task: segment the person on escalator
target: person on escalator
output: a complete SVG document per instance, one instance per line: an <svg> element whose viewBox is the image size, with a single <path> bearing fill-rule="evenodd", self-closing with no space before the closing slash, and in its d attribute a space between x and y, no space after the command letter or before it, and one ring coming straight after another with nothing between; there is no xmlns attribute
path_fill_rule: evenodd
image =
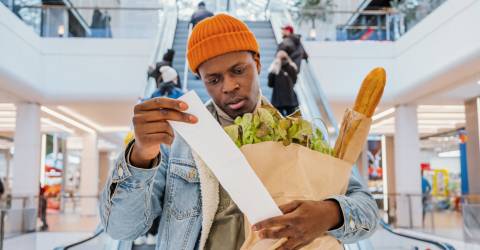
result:
<svg viewBox="0 0 480 250"><path fill-rule="evenodd" d="M181 89L177 87L177 82L178 76L176 70L169 66L162 66L159 70L159 71L161 75L161 82L157 82L157 88L154 93L150 96L150 99L158 97L167 97L175 99L183 95L183 93Z"/></svg>
<svg viewBox="0 0 480 250"><path fill-rule="evenodd" d="M284 50L279 50L276 55L276 57L272 63L269 68L268 81L268 86L273 88L271 100L272 105L280 111L282 115L286 116L295 112L299 105L296 94L294 90L294 85L296 81L297 77L297 65L295 64Z"/></svg>
<svg viewBox="0 0 480 250"><path fill-rule="evenodd" d="M147 76L152 78L156 81L157 85L161 82L163 81L160 71L161 66L169 66L173 68L173 61L175 53L175 50L171 49L168 49L166 53L163 56L162 61L158 62L154 65L151 65L148 70L147 75ZM176 87L181 89L182 88L182 84L181 83L180 78L177 73ZM175 68L174 70L177 72Z"/></svg>
<svg viewBox="0 0 480 250"><path fill-rule="evenodd" d="M301 35L294 33L293 26L289 25L285 25L287 26L282 27L282 34L283 40L278 46L278 50L282 50L286 51L289 56L292 60L297 66L297 72L300 72L301 64L302 60L308 60L308 55L305 50L301 42Z"/></svg>
<svg viewBox="0 0 480 250"><path fill-rule="evenodd" d="M214 15L211 11L207 10L205 2L201 1L203 2L198 3L197 8L193 14L192 14L190 22L192 24L192 28L196 26L196 24L197 24L204 19L210 17Z"/></svg>
<svg viewBox="0 0 480 250"><path fill-rule="evenodd" d="M170 124L171 120L187 125L197 123L199 118L186 112L190 105L181 100L159 97L135 105L132 116L135 138L124 148L111 171L100 197L99 205L101 222L109 236L131 246L131 241L149 230L155 218L160 218L156 249L206 249L210 250L225 249L239 249L245 241L245 227L244 214L222 185L195 154L186 141L174 131ZM260 50L256 37L244 22L226 14L219 14L202 21L195 26L188 40L187 55L190 71L200 76L211 99L205 107L222 127L233 124L236 118L255 111L260 105L270 105L260 90ZM296 201L282 206L283 215L256 224L253 228L261 238L285 239L282 249L298 249L327 233L343 243L355 243L374 233L378 220L378 208L374 199L366 187L362 185L356 174L352 174L345 195L335 195L323 200ZM204 147L209 147L209 141L204 141Z"/></svg>

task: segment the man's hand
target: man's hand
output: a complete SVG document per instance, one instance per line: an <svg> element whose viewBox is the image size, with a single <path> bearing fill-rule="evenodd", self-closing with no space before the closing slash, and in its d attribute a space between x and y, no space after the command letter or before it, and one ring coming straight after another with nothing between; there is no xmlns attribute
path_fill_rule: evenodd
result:
<svg viewBox="0 0 480 250"><path fill-rule="evenodd" d="M285 215L268 219L258 223L253 226L253 231L259 231L259 236L262 238L276 239L287 238L287 240L279 249L285 250L298 249L309 244L315 239L321 236L327 231L335 228L343 223L342 213L340 207L336 201L332 200L326 200L324 201L294 201L279 207Z"/></svg>
<svg viewBox="0 0 480 250"><path fill-rule="evenodd" d="M150 166L150 162L156 157L157 157L160 151L160 144L170 145L173 141L174 135L173 129L167 121L177 121L191 123L196 123L197 119L195 116L182 112L188 109L187 103L177 100L168 98L158 97L160 98L154 98L136 105L134 109L133 123L135 136L135 144L134 144L130 159L131 164L137 167L146 168Z"/></svg>

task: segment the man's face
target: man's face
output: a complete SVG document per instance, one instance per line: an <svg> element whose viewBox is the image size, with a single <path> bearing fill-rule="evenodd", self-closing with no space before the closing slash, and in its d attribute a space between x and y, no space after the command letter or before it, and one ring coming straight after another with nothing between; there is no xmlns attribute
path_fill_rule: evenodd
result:
<svg viewBox="0 0 480 250"><path fill-rule="evenodd" d="M223 111L233 118L254 111L258 100L259 92L259 82L257 66L252 53L243 51L241 52L233 52L218 56L208 60L200 65L198 72L205 85L206 89L213 100Z"/></svg>

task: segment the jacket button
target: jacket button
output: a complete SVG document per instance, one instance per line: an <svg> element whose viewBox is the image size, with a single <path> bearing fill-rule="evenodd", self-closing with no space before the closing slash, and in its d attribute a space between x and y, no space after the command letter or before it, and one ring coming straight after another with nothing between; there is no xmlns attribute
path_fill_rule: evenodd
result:
<svg viewBox="0 0 480 250"><path fill-rule="evenodd" d="M192 169L190 172L189 170L188 177L189 179L193 180L195 177L195 173Z"/></svg>

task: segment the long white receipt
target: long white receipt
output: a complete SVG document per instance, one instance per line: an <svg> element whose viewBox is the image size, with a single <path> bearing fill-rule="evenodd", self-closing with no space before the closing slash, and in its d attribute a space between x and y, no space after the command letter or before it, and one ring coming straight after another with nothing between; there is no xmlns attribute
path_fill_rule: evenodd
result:
<svg viewBox="0 0 480 250"><path fill-rule="evenodd" d="M198 96L194 91L190 91L178 99L187 103L189 108L186 112L195 115L198 119L197 124L190 124L179 122L170 121L171 126L181 135L190 146L202 159L218 179L220 183L240 209L247 217L250 223L254 224L265 219L276 216L283 215L279 209L265 187L252 169L244 156L224 131L220 125L206 108Z"/></svg>

